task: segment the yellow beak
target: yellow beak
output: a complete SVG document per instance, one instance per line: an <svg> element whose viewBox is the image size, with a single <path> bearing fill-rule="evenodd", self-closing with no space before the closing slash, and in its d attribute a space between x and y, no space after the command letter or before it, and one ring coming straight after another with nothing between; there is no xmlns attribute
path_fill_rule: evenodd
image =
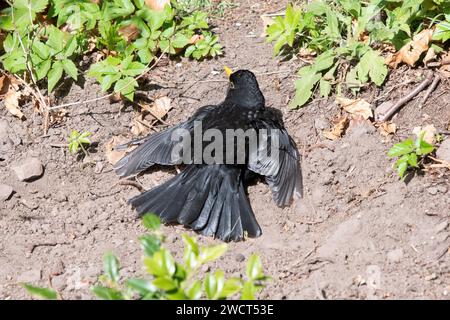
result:
<svg viewBox="0 0 450 320"><path fill-rule="evenodd" d="M224 65L225 74L226 72L228 79L230 76L233 72L229 67L225 66Z"/></svg>

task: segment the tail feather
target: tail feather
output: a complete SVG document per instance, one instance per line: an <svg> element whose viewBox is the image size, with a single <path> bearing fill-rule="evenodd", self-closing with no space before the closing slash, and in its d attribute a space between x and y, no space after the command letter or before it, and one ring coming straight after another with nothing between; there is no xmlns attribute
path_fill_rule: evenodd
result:
<svg viewBox="0 0 450 320"><path fill-rule="evenodd" d="M222 165L198 166L190 165L180 174L163 184L131 199L130 202L140 215L149 212L160 215L162 222L171 223L177 222L190 227L194 230L204 235L213 236L224 241L234 241L243 240L245 231L249 237L256 237L261 235L261 230L256 220L245 193L239 169Z"/></svg>

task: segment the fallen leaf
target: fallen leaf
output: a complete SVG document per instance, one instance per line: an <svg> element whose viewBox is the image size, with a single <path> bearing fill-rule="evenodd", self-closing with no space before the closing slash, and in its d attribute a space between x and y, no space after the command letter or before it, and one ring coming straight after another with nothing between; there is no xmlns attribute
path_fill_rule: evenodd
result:
<svg viewBox="0 0 450 320"><path fill-rule="evenodd" d="M386 63L393 68L395 68L402 62L406 63L410 66L414 66L414 65L419 59L421 55L429 49L429 44L431 40L433 33L433 29L426 29L421 32L415 36L414 36L412 40L402 47L397 53L392 56L387 58Z"/></svg>
<svg viewBox="0 0 450 320"><path fill-rule="evenodd" d="M5 94L4 99L4 103L7 110L13 115L17 117L22 120L26 119L25 118L24 114L20 111L19 106L19 101L21 97L21 93L20 92L13 89L11 89Z"/></svg>
<svg viewBox="0 0 450 320"><path fill-rule="evenodd" d="M127 141L129 140L124 137L120 136L117 136L113 137L107 142L105 146L105 150L106 158L109 163L113 165L117 163L127 152L127 150L120 151L116 151L114 148L117 146L129 142Z"/></svg>
<svg viewBox="0 0 450 320"><path fill-rule="evenodd" d="M19 108L19 100L23 97L24 93L20 89L18 80L13 77L6 75L2 75L0 78L0 96L3 100L3 102L7 110L13 115L23 120L26 118Z"/></svg>
<svg viewBox="0 0 450 320"><path fill-rule="evenodd" d="M371 108L371 104L366 101L363 99L350 99L342 97L337 97L335 102L347 112L356 115L360 115L365 119L367 119L373 116L373 112Z"/></svg>
<svg viewBox="0 0 450 320"><path fill-rule="evenodd" d="M413 129L413 134L414 134L418 137L422 134L424 133L423 140L426 142L434 145L436 141L436 139L435 137L437 133L437 130L433 124L422 127L421 126L415 127Z"/></svg>
<svg viewBox="0 0 450 320"><path fill-rule="evenodd" d="M390 135L395 133L397 129L396 124L392 122L383 122L381 123L380 123L378 128L379 132L381 135L386 137Z"/></svg>
<svg viewBox="0 0 450 320"><path fill-rule="evenodd" d="M431 62L435 60L437 56L434 49L431 47L430 47L427 52L423 60L423 61L425 65L426 66Z"/></svg>
<svg viewBox="0 0 450 320"><path fill-rule="evenodd" d="M152 126L143 118L145 117L141 114L138 114L133 120L133 124L131 130L132 134L136 136L138 136L148 134L149 130L149 128Z"/></svg>
<svg viewBox="0 0 450 320"><path fill-rule="evenodd" d="M56 123L60 123L63 122L64 119L67 114L68 113L66 109L59 109L59 110L51 112L49 116L49 124L52 125ZM38 113L39 112L41 112L39 107Z"/></svg>
<svg viewBox="0 0 450 320"><path fill-rule="evenodd" d="M274 20L270 17L265 15L261 15L260 17L263 22L263 31L260 36L260 37L265 38L267 34L266 31L268 27L274 23Z"/></svg>
<svg viewBox="0 0 450 320"><path fill-rule="evenodd" d="M142 108L145 112L146 111L151 114L154 118L158 119L162 119L168 112L172 107L171 106L171 99L165 96L166 97L161 97L154 100L153 104L139 103L139 104Z"/></svg>
<svg viewBox="0 0 450 320"><path fill-rule="evenodd" d="M119 28L118 33L123 36L128 43L130 43L135 40L139 37L140 32L139 30L135 24L131 23L131 24L126 25Z"/></svg>
<svg viewBox="0 0 450 320"><path fill-rule="evenodd" d="M170 0L145 0L145 4L151 9L157 11L162 11L167 3L168 4L170 5Z"/></svg>
<svg viewBox="0 0 450 320"><path fill-rule="evenodd" d="M330 130L332 131L325 131L322 133L325 138L332 140L336 140L340 138L345 132L347 128L349 123L349 118L345 115L333 120L334 125L332 129Z"/></svg>

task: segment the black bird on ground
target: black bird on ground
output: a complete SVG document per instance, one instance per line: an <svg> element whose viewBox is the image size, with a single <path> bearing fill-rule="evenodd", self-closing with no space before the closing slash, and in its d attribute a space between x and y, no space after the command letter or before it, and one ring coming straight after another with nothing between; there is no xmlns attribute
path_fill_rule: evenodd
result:
<svg viewBox="0 0 450 320"><path fill-rule="evenodd" d="M151 212L158 215L164 223L179 223L207 236L213 236L224 241L239 241L247 237L258 237L262 234L246 194L246 187L255 176L263 176L271 189L274 200L278 206L283 207L290 204L294 195L302 197L302 182L298 151L294 142L285 130L280 111L265 106L265 100L254 74L247 70L240 70L233 73L226 67L230 82L225 100L217 105L208 105L200 108L186 121L150 136L139 146L119 161L115 166L116 173L122 177L136 174L155 164L164 165L186 164L182 172L166 182L129 200L140 215ZM173 152L180 140L171 141L176 130L182 129L192 137L199 123L203 134L210 128L224 135L226 130L252 130L257 133L267 132L252 143L247 139L240 142L233 140L234 151L237 156L240 149L244 154L244 161L238 162L235 155L231 162L215 162L197 161L185 150ZM200 151L204 150L207 144L203 140ZM191 152L194 148L193 138L190 144ZM277 133L277 143L273 140ZM274 146L276 153L270 148Z"/></svg>

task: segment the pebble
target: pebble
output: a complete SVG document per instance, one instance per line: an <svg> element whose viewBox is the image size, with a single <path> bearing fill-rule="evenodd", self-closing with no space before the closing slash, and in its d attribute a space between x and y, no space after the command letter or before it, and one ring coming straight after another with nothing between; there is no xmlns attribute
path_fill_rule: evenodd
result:
<svg viewBox="0 0 450 320"><path fill-rule="evenodd" d="M427 190L429 194L434 195L436 195L438 192L438 188L434 187L429 187Z"/></svg>
<svg viewBox="0 0 450 320"><path fill-rule="evenodd" d="M428 281L436 280L438 277L436 273L433 273L425 277L425 280Z"/></svg>
<svg viewBox="0 0 450 320"><path fill-rule="evenodd" d="M10 198L14 191L12 187L8 185L2 184L0 184L0 202L2 202L7 200Z"/></svg>
<svg viewBox="0 0 450 320"><path fill-rule="evenodd" d="M447 139L443 141L437 150L436 153L437 158L450 162L450 139Z"/></svg>
<svg viewBox="0 0 450 320"><path fill-rule="evenodd" d="M31 181L36 179L42 176L44 168L42 163L39 159L34 157L31 157L26 159L19 164L15 166L12 167L12 169L16 174L19 180L22 181Z"/></svg>
<svg viewBox="0 0 450 320"><path fill-rule="evenodd" d="M235 259L237 262L241 262L245 261L245 256L243 254L239 253L235 255Z"/></svg>

